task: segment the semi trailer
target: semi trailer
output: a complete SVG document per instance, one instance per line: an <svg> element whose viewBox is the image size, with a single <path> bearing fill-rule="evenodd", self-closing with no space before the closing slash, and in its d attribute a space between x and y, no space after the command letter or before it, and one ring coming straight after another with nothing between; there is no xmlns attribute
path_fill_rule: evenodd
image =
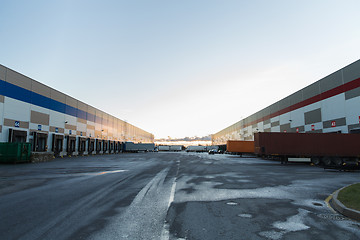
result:
<svg viewBox="0 0 360 240"><path fill-rule="evenodd" d="M258 156L267 157L279 157L283 162L292 161L296 161L311 162L316 165L333 166L359 165L360 149L360 134L323 133L292 133L270 132L260 132L254 134L255 152Z"/></svg>
<svg viewBox="0 0 360 240"><path fill-rule="evenodd" d="M254 141L243 141L233 140L229 140L227 141L226 150L227 152L232 154L243 155L241 154L247 153L254 154L255 150L255 146Z"/></svg>
<svg viewBox="0 0 360 240"><path fill-rule="evenodd" d="M149 152L154 151L155 147L154 143L138 143L128 142L124 142L122 146L123 152Z"/></svg>
<svg viewBox="0 0 360 240"><path fill-rule="evenodd" d="M206 152L207 150L206 146L189 146L186 148L186 152Z"/></svg>
<svg viewBox="0 0 360 240"><path fill-rule="evenodd" d="M170 150L170 146L166 145L159 145L158 147L158 151L169 151Z"/></svg>
<svg viewBox="0 0 360 240"><path fill-rule="evenodd" d="M169 151L173 151L177 152L182 151L182 147L184 146L181 145L170 145L169 148L170 146Z"/></svg>
<svg viewBox="0 0 360 240"><path fill-rule="evenodd" d="M181 145L159 145L158 148L159 151L173 151L175 152L182 151L182 147L184 146Z"/></svg>

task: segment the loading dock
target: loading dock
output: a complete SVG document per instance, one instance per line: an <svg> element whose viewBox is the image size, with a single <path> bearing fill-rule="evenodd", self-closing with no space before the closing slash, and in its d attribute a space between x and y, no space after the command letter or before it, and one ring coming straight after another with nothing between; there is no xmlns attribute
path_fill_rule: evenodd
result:
<svg viewBox="0 0 360 240"><path fill-rule="evenodd" d="M121 151L121 142L119 141L115 141L114 144L114 152L116 153L120 153Z"/></svg>
<svg viewBox="0 0 360 240"><path fill-rule="evenodd" d="M48 135L47 133L39 132L32 132L33 138L33 149L31 149L35 152L46 152L47 150L47 141Z"/></svg>
<svg viewBox="0 0 360 240"><path fill-rule="evenodd" d="M117 153L118 151L118 146L117 141L114 141L114 153Z"/></svg>
<svg viewBox="0 0 360 240"><path fill-rule="evenodd" d="M20 130L16 130L11 128L9 130L9 138L8 142L26 142L27 136L27 131Z"/></svg>
<svg viewBox="0 0 360 240"><path fill-rule="evenodd" d="M88 154L92 154L95 149L95 139L88 138Z"/></svg>
<svg viewBox="0 0 360 240"><path fill-rule="evenodd" d="M86 138L84 137L78 137L78 151L79 155L83 155L86 150Z"/></svg>
<svg viewBox="0 0 360 240"><path fill-rule="evenodd" d="M254 134L258 132L275 132L298 133L339 133L343 134L360 132L360 114L359 110L360 90L360 60L359 60L323 78L268 106L212 135L212 139L213 145L223 144L228 140L254 140Z"/></svg>
<svg viewBox="0 0 360 240"><path fill-rule="evenodd" d="M103 154L107 153L108 149L108 141L106 140L102 140L103 144Z"/></svg>
<svg viewBox="0 0 360 240"><path fill-rule="evenodd" d="M103 146L109 154L109 147L112 153L116 152L114 140L119 139L124 139L124 132L130 139L137 139L141 137L145 142L154 142L154 135L100 110L80 101L57 90L53 89L0 64L0 142L17 143L30 143L30 150L42 159L46 152L53 156L60 156L84 154L91 153L102 153ZM76 139L79 137L85 137L85 147L82 139ZM95 142L96 137L99 138L99 143ZM88 137L94 139L86 142ZM109 141L103 145L100 143L104 141ZM110 147L109 139L113 143ZM118 146L117 151L121 150Z"/></svg>
<svg viewBox="0 0 360 240"><path fill-rule="evenodd" d="M67 137L66 135L67 141L67 150L66 148L67 155L71 155L75 152L76 140L75 136L72 136L68 135Z"/></svg>
<svg viewBox="0 0 360 240"><path fill-rule="evenodd" d="M100 154L102 149L102 140L100 139L96 139L96 154Z"/></svg>
<svg viewBox="0 0 360 240"><path fill-rule="evenodd" d="M114 141L110 141L109 139L109 153L113 153L114 151Z"/></svg>
<svg viewBox="0 0 360 240"><path fill-rule="evenodd" d="M61 155L59 154L63 151L63 147L64 135L59 134L55 134L54 132L52 139L52 151L54 152L54 156L57 157Z"/></svg>

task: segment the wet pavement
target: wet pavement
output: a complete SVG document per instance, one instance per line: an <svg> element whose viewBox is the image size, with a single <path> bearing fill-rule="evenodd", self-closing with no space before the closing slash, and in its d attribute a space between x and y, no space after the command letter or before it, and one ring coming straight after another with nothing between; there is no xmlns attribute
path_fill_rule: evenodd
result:
<svg viewBox="0 0 360 240"><path fill-rule="evenodd" d="M205 153L161 153L150 153L126 154L56 159L52 162L36 164L0 165L0 239L292 239L360 239L360 223L350 220L335 212L326 204L325 199L336 190L346 185L360 181L360 171L348 172L329 170L303 164L294 164L282 165L278 162L253 158L244 158L228 155L209 155Z"/></svg>

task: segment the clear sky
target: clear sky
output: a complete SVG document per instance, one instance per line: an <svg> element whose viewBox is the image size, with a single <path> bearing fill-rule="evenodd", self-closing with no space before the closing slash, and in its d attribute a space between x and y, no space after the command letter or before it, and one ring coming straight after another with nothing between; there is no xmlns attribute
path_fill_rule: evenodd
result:
<svg viewBox="0 0 360 240"><path fill-rule="evenodd" d="M360 53L360 0L247 0L101 0L31 0L0 0L0 63L21 73L154 134L156 138L169 137L204 136L218 131L359 59Z"/></svg>

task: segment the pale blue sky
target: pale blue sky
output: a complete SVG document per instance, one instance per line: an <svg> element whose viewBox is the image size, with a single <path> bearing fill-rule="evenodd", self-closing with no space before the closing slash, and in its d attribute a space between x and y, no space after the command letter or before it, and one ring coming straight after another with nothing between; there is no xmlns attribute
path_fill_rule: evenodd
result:
<svg viewBox="0 0 360 240"><path fill-rule="evenodd" d="M203 136L220 130L343 67L359 59L360 47L360 0L276 1L179 0L157 1L146 0L112 1L105 0L99 1L0 0L0 63L21 73L129 122L154 134L156 138L167 137Z"/></svg>

